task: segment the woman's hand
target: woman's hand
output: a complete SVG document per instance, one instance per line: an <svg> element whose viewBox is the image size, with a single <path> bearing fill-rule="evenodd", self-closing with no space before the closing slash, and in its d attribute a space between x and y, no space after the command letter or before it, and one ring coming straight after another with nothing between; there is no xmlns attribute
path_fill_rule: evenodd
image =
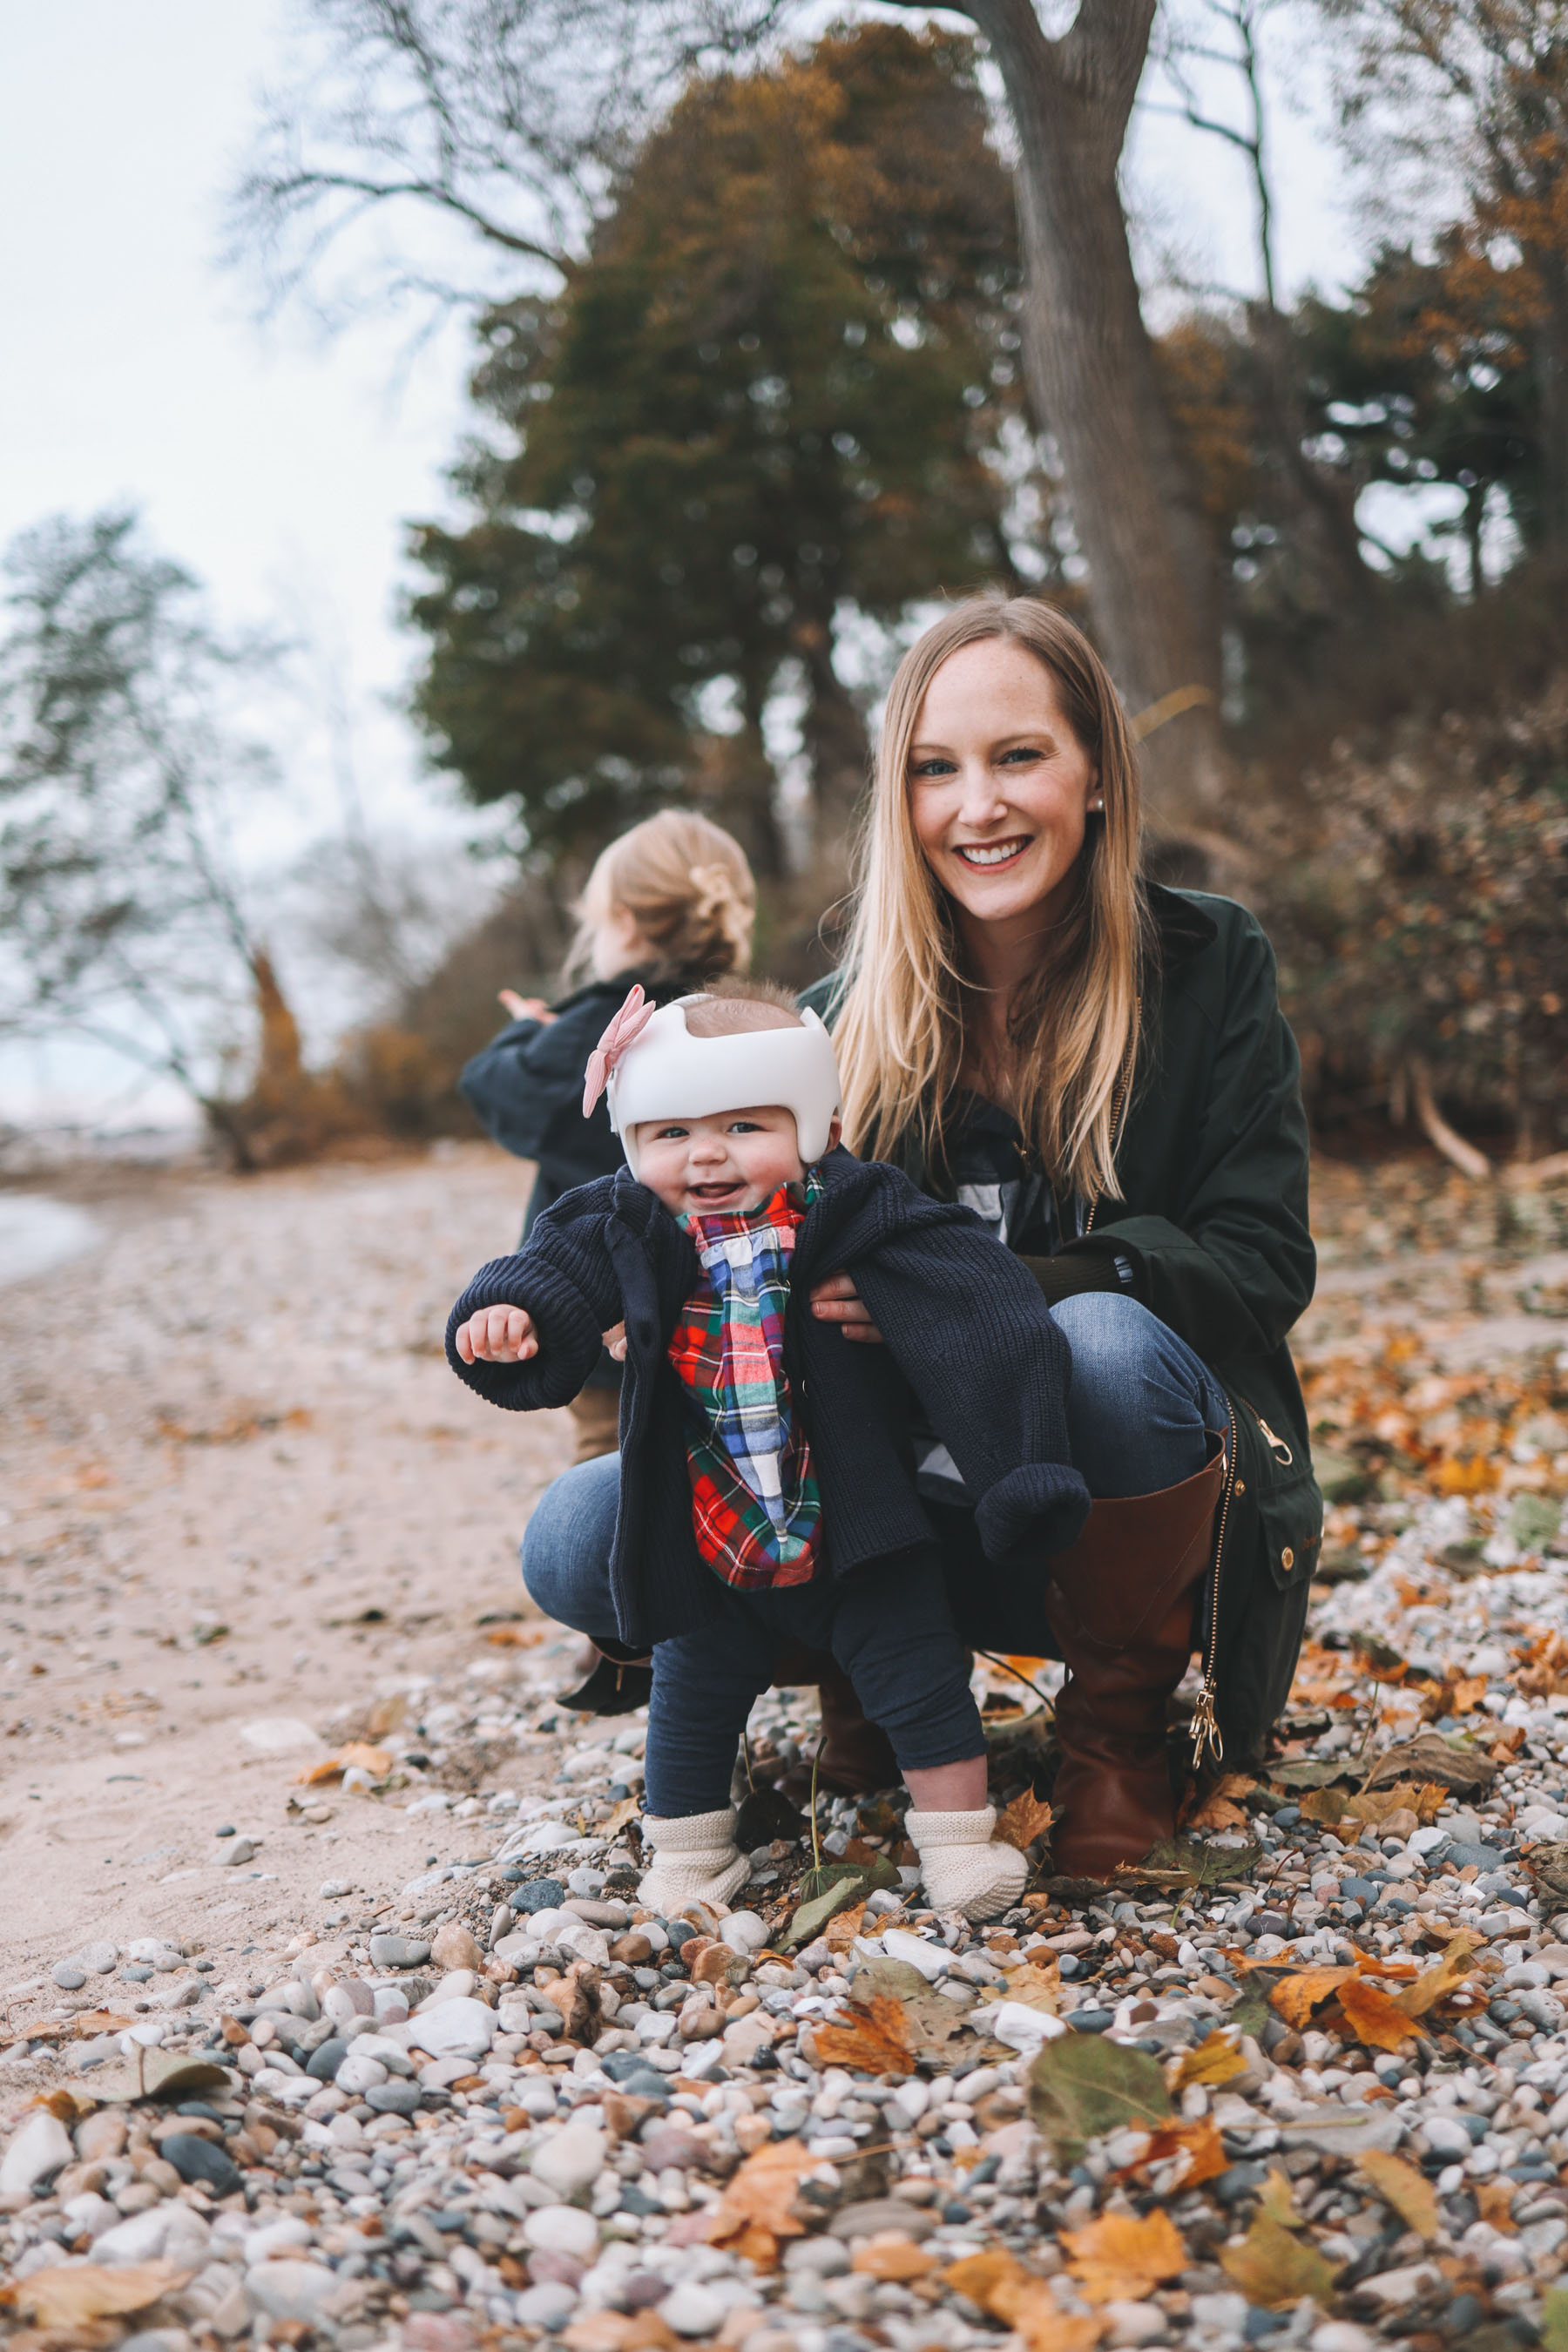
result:
<svg viewBox="0 0 1568 2352"><path fill-rule="evenodd" d="M513 991L503 989L498 992L498 999L512 1020L530 1019L548 1026L558 1018L542 999L522 997Z"/></svg>
<svg viewBox="0 0 1568 2352"><path fill-rule="evenodd" d="M477 1311L455 1334L458 1355L469 1365L479 1360L506 1364L527 1360L540 1351L536 1329L527 1313L514 1307L500 1305Z"/></svg>
<svg viewBox="0 0 1568 2352"><path fill-rule="evenodd" d="M810 1293L812 1310L816 1318L838 1324L847 1339L883 1344L882 1336L856 1291L852 1276L841 1272L815 1284Z"/></svg>
<svg viewBox="0 0 1568 2352"><path fill-rule="evenodd" d="M618 1362L625 1362L627 1346L625 1320L618 1322L602 1333L602 1342L613 1360Z"/></svg>

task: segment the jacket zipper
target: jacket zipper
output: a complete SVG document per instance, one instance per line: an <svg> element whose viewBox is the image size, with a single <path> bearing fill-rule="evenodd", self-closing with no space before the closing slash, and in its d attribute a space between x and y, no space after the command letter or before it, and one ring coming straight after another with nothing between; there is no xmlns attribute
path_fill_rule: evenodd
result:
<svg viewBox="0 0 1568 2352"><path fill-rule="evenodd" d="M1205 1652L1205 1681L1194 1714L1191 1729L1193 1771L1200 1769L1206 1753L1211 1751L1216 1762L1224 1760L1224 1743L1217 1721L1215 1703L1215 1667L1222 1556L1237 1467L1237 1434L1235 1410L1227 1395L1228 1466L1221 1498L1219 1519L1210 1572L1210 1604L1208 1631Z"/></svg>

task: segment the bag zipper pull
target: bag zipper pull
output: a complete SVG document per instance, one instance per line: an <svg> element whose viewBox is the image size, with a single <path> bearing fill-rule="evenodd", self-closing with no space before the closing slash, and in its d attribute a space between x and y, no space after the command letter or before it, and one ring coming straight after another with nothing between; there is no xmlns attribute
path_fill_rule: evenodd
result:
<svg viewBox="0 0 1568 2352"><path fill-rule="evenodd" d="M1193 1769L1195 1772L1201 1769L1206 1752L1212 1752L1216 1762L1224 1759L1223 1738L1217 1722L1212 1681L1206 1680L1198 1698L1192 1721Z"/></svg>

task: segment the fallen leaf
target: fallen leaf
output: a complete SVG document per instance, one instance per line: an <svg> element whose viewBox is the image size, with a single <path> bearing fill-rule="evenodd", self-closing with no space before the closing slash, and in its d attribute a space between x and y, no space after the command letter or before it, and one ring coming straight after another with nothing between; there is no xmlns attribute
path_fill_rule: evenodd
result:
<svg viewBox="0 0 1568 2352"><path fill-rule="evenodd" d="M1544 2352L1568 2352L1568 2288L1555 2286L1549 2289L1543 2300L1542 2314L1540 2325L1540 2340Z"/></svg>
<svg viewBox="0 0 1568 2352"><path fill-rule="evenodd" d="M1061 2310L1046 2280L1029 2271L1013 2256L996 2248L956 2261L942 2275L944 2284L1016 2332L1030 2352L1089 2352L1103 2332L1104 2321L1097 2315L1068 2315Z"/></svg>
<svg viewBox="0 0 1568 2352"><path fill-rule="evenodd" d="M1518 2226L1511 2217L1511 2203L1517 2192L1517 2185L1509 2179L1501 2179L1475 2182L1470 2188L1477 2200L1479 2219L1499 2231L1509 2234L1516 2233Z"/></svg>
<svg viewBox="0 0 1568 2352"><path fill-rule="evenodd" d="M1022 1853L1049 1832L1054 1817L1051 1805L1026 1790L1005 1807L997 1818L994 1833L994 1838Z"/></svg>
<svg viewBox="0 0 1568 2352"><path fill-rule="evenodd" d="M1199 2045L1184 2053L1177 2063L1170 2086L1173 2092L1179 2092L1194 2084L1210 2087L1223 2084L1247 2071L1247 2062L1237 2045L1235 2034L1220 2029L1210 2032Z"/></svg>
<svg viewBox="0 0 1568 2352"><path fill-rule="evenodd" d="M897 1866L880 1855L871 1864L835 1864L804 1874L799 1885L799 1904L784 1941L785 1949L794 1949L814 1940L836 1914L876 1891L896 1889L900 1884Z"/></svg>
<svg viewBox="0 0 1568 2352"><path fill-rule="evenodd" d="M1278 2167L1270 2167L1259 2194L1259 2208L1263 2214L1282 2227L1299 2229L1304 2225L1295 2210L1293 2192L1289 2176Z"/></svg>
<svg viewBox="0 0 1568 2352"><path fill-rule="evenodd" d="M814 2044L819 2065L836 2065L878 2074L891 2072L912 2074L916 2063L904 2004L895 1997L873 1993L864 2007L857 2003L845 2022L827 2021L814 2028Z"/></svg>
<svg viewBox="0 0 1568 2352"><path fill-rule="evenodd" d="M793 2206L799 2181L816 2162L797 2137L766 2144L746 2158L729 2181L717 2203L708 2210L704 2234L710 2243L727 2246L764 2268L776 2268L778 2240L804 2233L805 2224L794 2214Z"/></svg>
<svg viewBox="0 0 1568 2352"><path fill-rule="evenodd" d="M1347 1776L1348 1767L1342 1760L1322 1760L1310 1759L1279 1763L1270 1767L1269 1776L1271 1784L1290 1791L1318 1790Z"/></svg>
<svg viewBox="0 0 1568 2352"><path fill-rule="evenodd" d="M1448 1706L1446 1711L1458 1717L1475 1712L1484 1700L1488 1686L1487 1676L1460 1677L1452 1686L1448 1694Z"/></svg>
<svg viewBox="0 0 1568 2352"><path fill-rule="evenodd" d="M1142 2154L1131 2165L1122 2168L1120 2177L1145 2176L1155 2167L1183 2155L1186 2162L1172 2186L1181 2191L1216 2177L1228 2169L1231 2160L1225 2151L1219 2130L1210 2117L1164 2124L1154 2130Z"/></svg>
<svg viewBox="0 0 1568 2352"><path fill-rule="evenodd" d="M1271 2217L1259 2211L1243 2241L1220 2247L1217 2260L1249 2302L1277 2310L1307 2296L1321 2302L1329 2296L1338 2272L1313 2244L1303 2242Z"/></svg>
<svg viewBox="0 0 1568 2352"><path fill-rule="evenodd" d="M1300 1811L1303 1818L1323 1826L1336 1826L1344 1817L1352 1801L1345 1791L1338 1788L1323 1787L1307 1791L1300 1799Z"/></svg>
<svg viewBox="0 0 1568 2352"><path fill-rule="evenodd" d="M1464 1930L1451 1939L1435 1964L1394 1997L1398 2008L1413 2021L1426 2016L1436 2004L1455 1993L1465 1982L1482 1940Z"/></svg>
<svg viewBox="0 0 1568 2352"><path fill-rule="evenodd" d="M901 2283L921 2276L935 2267L938 2258L900 2233L888 2232L874 2236L857 2248L851 2258L851 2271L886 2282Z"/></svg>
<svg viewBox="0 0 1568 2352"><path fill-rule="evenodd" d="M1244 1773L1228 1773L1223 1777L1187 1817L1184 1826L1196 1830L1214 1830L1247 1827L1249 1818L1241 1801L1258 1785L1251 1776Z"/></svg>
<svg viewBox="0 0 1568 2352"><path fill-rule="evenodd" d="M1446 1789L1462 1794L1489 1789L1500 1768L1499 1764L1462 1740L1453 1740L1428 1729L1385 1750L1367 1777L1366 1787L1374 1790L1405 1780L1437 1782Z"/></svg>
<svg viewBox="0 0 1568 2352"><path fill-rule="evenodd" d="M1091 2303L1142 2300L1163 2283L1177 2275L1189 2262L1182 2239L1163 2208L1143 2218L1113 2212L1078 2230L1061 2232L1061 2241L1084 2297Z"/></svg>
<svg viewBox="0 0 1568 2352"><path fill-rule="evenodd" d="M1373 2191L1415 2232L1430 2243L1441 2229L1435 2189L1425 2174L1406 2160L1384 2150L1368 2149L1356 2158L1358 2168ZM1508 2184L1508 2194L1511 2197L1513 2184Z"/></svg>
<svg viewBox="0 0 1568 2352"><path fill-rule="evenodd" d="M15 2305L41 2327L67 2328L99 2318L136 2313L184 2286L193 2273L171 2263L162 2261L116 2266L90 2263L37 2270L14 2286Z"/></svg>
<svg viewBox="0 0 1568 2352"><path fill-rule="evenodd" d="M1044 1968L1036 1958L1005 1974L1007 2000L1055 2015L1059 2006L1061 1984L1058 1964L1053 1957L1051 1965Z"/></svg>
<svg viewBox="0 0 1568 2352"><path fill-rule="evenodd" d="M295 1776L296 1785L314 1785L336 1778L350 1769L363 1769L374 1778L382 1778L391 1770L394 1759L388 1751L360 1742L351 1742L314 1763L304 1768Z"/></svg>
<svg viewBox="0 0 1568 2352"><path fill-rule="evenodd" d="M1269 1996L1271 2005L1289 2025L1300 2032L1309 2024L1315 2010L1323 2005L1356 1972L1351 1968L1335 1966L1291 1971L1275 1984Z"/></svg>
<svg viewBox="0 0 1568 2352"><path fill-rule="evenodd" d="M865 1918L866 1906L863 1899L848 1909L838 1913L829 1921L824 1932L824 1938L831 1951L846 1951L862 1929Z"/></svg>
<svg viewBox="0 0 1568 2352"><path fill-rule="evenodd" d="M1348 1800L1342 1817L1347 1823L1352 1819L1363 1827L1375 1827L1398 1811L1417 1812L1418 1791L1414 1783L1400 1781L1376 1790L1364 1790ZM1446 1797L1447 1791L1438 1791L1439 1799Z"/></svg>
<svg viewBox="0 0 1568 2352"><path fill-rule="evenodd" d="M1046 2042L1028 2072L1028 2109L1033 2121L1050 2143L1058 2161L1077 2162L1089 2138L1129 2125L1154 2126L1171 2116L1170 2101L1160 2063L1148 2053L1089 2034L1071 2034Z"/></svg>
<svg viewBox="0 0 1568 2352"><path fill-rule="evenodd" d="M1392 2052L1404 2048L1414 2037L1412 2017L1399 2001L1355 1974L1339 1988L1339 2007L1358 2042L1366 2046Z"/></svg>
<svg viewBox="0 0 1568 2352"><path fill-rule="evenodd" d="M639 1815L639 1801L635 1797L628 1797L616 1802L610 1814L595 1827L594 1834L596 1839L610 1840Z"/></svg>

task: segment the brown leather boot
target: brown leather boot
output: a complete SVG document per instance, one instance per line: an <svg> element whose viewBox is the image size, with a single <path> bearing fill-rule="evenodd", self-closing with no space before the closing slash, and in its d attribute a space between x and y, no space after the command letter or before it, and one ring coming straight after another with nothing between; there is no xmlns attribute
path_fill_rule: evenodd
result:
<svg viewBox="0 0 1568 2352"><path fill-rule="evenodd" d="M827 1653L799 1651L775 1660L775 1683L789 1685L815 1682L818 1688L823 1741L816 1776L819 1792L841 1795L867 1795L897 1786L901 1777L888 1735L866 1717L849 1678ZM789 1769L777 1784L796 1805L809 1803L813 1765L809 1755Z"/></svg>
<svg viewBox="0 0 1568 2352"><path fill-rule="evenodd" d="M1209 1566L1215 1517L1224 1483L1224 1460L1217 1454L1203 1472L1173 1487L1142 1496L1097 1499L1078 1542L1053 1559L1044 1607L1069 1671L1055 1713L1063 1758L1054 1792L1053 1867L1059 1874L1108 1881L1119 1864L1142 1862L1155 1843L1174 1834L1174 1800L1166 1758L1166 1701L1184 1675L1194 1644L1194 1591Z"/></svg>

